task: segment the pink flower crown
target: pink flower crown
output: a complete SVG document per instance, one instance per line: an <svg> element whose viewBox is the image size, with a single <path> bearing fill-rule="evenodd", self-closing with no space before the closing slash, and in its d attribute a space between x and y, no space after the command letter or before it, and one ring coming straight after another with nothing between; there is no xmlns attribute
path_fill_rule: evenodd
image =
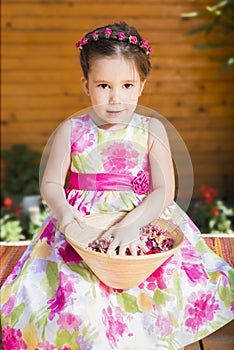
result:
<svg viewBox="0 0 234 350"><path fill-rule="evenodd" d="M80 41L76 42L76 47L82 50L84 46L86 46L89 42L93 41L97 41L100 39L106 39L124 41L137 46L145 53L148 55L152 55L152 47L150 47L147 40L143 40L139 41L139 40L136 36L132 36L132 35L128 36L123 32L118 32L117 35L113 35L111 29L107 27L106 26L104 33L104 35L99 33L98 31L94 31L90 36L89 38L85 37L83 37Z"/></svg>

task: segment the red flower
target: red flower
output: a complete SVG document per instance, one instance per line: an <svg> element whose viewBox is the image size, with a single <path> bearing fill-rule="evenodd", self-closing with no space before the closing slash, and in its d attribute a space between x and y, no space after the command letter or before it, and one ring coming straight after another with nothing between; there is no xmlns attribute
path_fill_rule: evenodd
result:
<svg viewBox="0 0 234 350"><path fill-rule="evenodd" d="M4 200L4 207L9 208L13 205L14 202L13 201L10 197L6 197Z"/></svg>
<svg viewBox="0 0 234 350"><path fill-rule="evenodd" d="M211 204L217 195L217 191L214 188L203 185L203 186L200 187L201 192L206 204Z"/></svg>
<svg viewBox="0 0 234 350"><path fill-rule="evenodd" d="M14 211L16 217L19 217L21 212L21 208L20 207L16 207Z"/></svg>
<svg viewBox="0 0 234 350"><path fill-rule="evenodd" d="M211 213L213 216L218 216L219 214L219 208L218 210L217 206L214 206L213 208L212 206Z"/></svg>

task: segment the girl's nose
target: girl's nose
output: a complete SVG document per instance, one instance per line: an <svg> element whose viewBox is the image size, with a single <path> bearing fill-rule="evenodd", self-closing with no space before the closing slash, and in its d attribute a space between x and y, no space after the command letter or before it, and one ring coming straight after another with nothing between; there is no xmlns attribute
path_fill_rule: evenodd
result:
<svg viewBox="0 0 234 350"><path fill-rule="evenodd" d="M120 100L119 91L116 89L112 89L109 97L109 103L112 104L117 104L121 102Z"/></svg>

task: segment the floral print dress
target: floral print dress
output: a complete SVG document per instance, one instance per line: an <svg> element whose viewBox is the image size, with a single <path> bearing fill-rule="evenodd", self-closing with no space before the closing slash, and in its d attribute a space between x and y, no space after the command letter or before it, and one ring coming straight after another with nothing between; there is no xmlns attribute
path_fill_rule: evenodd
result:
<svg viewBox="0 0 234 350"><path fill-rule="evenodd" d="M185 240L181 250L173 255L150 276L138 286L128 290L119 290L108 287L97 278L68 243L57 227L56 220L52 215L48 217L2 287L1 295L2 341L5 350L110 350L130 350L177 349L207 336L233 319L234 302L233 293L234 271L229 265L209 249L202 238L200 232L187 215L174 202L164 211L162 218L178 222L185 235ZM78 116L71 119L72 129L71 137L72 173L107 173L135 177L141 171L148 171L148 140L149 118L134 113L132 120L126 128L115 131L99 129L93 122L89 115ZM68 201L84 215L104 212L130 210L140 204L147 194L136 191L100 190L94 191L73 188L69 186L66 191Z"/></svg>

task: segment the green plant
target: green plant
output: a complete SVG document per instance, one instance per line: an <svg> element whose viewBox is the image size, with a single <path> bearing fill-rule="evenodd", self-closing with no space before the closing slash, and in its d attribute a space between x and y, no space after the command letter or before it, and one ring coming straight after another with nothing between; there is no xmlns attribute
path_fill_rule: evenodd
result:
<svg viewBox="0 0 234 350"><path fill-rule="evenodd" d="M9 214L5 214L4 216L0 218L1 234L1 241L4 241L9 242L23 240L26 238L23 233L23 229L21 226L20 220L15 218L11 215Z"/></svg>
<svg viewBox="0 0 234 350"><path fill-rule="evenodd" d="M43 207L29 207L29 214L22 213L21 207L16 204L10 197L6 197L4 201L1 209L1 213L0 224L1 230L0 241L10 242L13 241L28 240L32 239L34 235L40 227L43 222L46 218L48 214L46 209Z"/></svg>
<svg viewBox="0 0 234 350"><path fill-rule="evenodd" d="M13 198L12 199L19 204L24 196L29 195L39 194L39 169L40 153L36 151L29 151L26 145L22 144L14 144L10 150L4 150L1 152L2 158L6 164L6 168L4 169L4 173L2 193L2 200L7 197Z"/></svg>
<svg viewBox="0 0 234 350"><path fill-rule="evenodd" d="M200 189L202 196L201 200L196 201L190 208L188 213L189 215L198 227L202 233L211 233L215 232L228 233L233 233L232 226L232 222L229 218L233 216L233 209L227 207L222 200L217 197L217 192L214 188L207 186L203 185Z"/></svg>
<svg viewBox="0 0 234 350"><path fill-rule="evenodd" d="M214 49L220 47L230 46L230 42L233 43L234 23L234 4L233 0L222 0L212 6L206 6L204 11L200 12L183 13L181 16L184 19L189 19L198 17L207 19L208 23L197 27L185 33L185 36L193 35L201 32L212 33L214 34L210 43L203 45L196 45L195 47L198 49ZM228 56L223 64L219 69L218 74L229 68L233 65L234 61L234 52L232 55Z"/></svg>

